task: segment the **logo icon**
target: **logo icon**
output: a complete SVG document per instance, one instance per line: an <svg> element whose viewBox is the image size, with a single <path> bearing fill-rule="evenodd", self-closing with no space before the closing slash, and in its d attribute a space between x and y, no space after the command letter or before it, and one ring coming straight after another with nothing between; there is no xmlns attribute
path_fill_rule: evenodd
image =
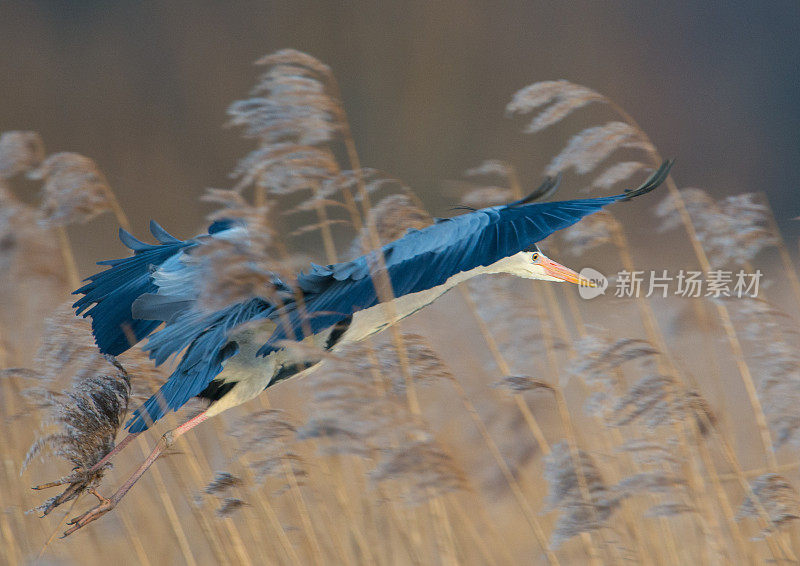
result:
<svg viewBox="0 0 800 566"><path fill-rule="evenodd" d="M603 274L596 270L588 267L586 267L580 270L580 275L594 283L595 287L584 286L580 286L578 290L581 298L589 300L603 294L604 294L608 286L608 279Z"/></svg>

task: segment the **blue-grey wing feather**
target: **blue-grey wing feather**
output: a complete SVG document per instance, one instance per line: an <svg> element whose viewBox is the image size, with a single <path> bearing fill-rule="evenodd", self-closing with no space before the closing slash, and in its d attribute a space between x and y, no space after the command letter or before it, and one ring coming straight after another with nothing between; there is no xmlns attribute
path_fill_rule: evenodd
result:
<svg viewBox="0 0 800 566"><path fill-rule="evenodd" d="M471 212L408 234L382 248L386 270L390 278L394 296L398 297L438 286L457 273L492 264L518 252L612 203L622 199L627 195L558 202L494 207ZM271 351L279 340L303 338L309 329L312 333L320 332L358 311L378 304L378 298L370 272L370 266L375 265L376 256L374 252L349 262L327 266L313 266L309 273L298 275L298 285L306 293L303 309L293 308L288 312L291 322L290 332L280 326L260 351L263 356Z"/></svg>

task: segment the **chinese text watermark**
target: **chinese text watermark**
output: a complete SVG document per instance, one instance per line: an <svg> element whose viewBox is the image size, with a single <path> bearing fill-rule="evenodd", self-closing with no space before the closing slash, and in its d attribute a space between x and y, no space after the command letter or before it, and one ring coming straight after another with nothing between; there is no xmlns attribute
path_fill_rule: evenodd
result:
<svg viewBox="0 0 800 566"><path fill-rule="evenodd" d="M735 271L715 270L704 273L700 271L680 270L674 274L665 270L620 271L614 278L613 295L618 298L655 297L665 298L671 296L694 298L702 297L715 298L733 297L740 298L757 296L762 273L759 269L751 274L743 270ZM595 269L584 268L580 274L594 283L596 287L580 287L581 298L590 299L605 293L609 286L609 280Z"/></svg>

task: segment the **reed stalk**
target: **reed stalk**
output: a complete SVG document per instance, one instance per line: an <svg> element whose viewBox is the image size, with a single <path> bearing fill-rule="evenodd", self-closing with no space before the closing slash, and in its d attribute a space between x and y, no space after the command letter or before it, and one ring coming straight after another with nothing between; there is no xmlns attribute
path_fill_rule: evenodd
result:
<svg viewBox="0 0 800 566"><path fill-rule="evenodd" d="M366 221L371 207L369 196L364 182L360 160L345 109L341 106L341 115L342 137L351 169L354 173L358 192L361 202L363 219ZM410 367L408 355L399 324L394 324L389 328L404 380L408 404L412 414L420 418L422 413ZM378 299L382 303L388 320L397 318L396 310L392 301L394 297L391 280L386 269L385 260L382 253L376 253L376 267L371 274ZM370 247L378 251L381 246L380 236L372 223L366 222ZM437 509L432 512L439 520L445 533L453 531L445 509ZM335 78L332 74L329 80L335 96L341 101L340 89ZM447 549L447 556L453 556L454 550ZM449 542L446 536L444 546L447 547Z"/></svg>
<svg viewBox="0 0 800 566"><path fill-rule="evenodd" d="M771 525L771 520L759 497L754 493L750 484L747 479L734 450L717 424L710 421L705 413L701 412L697 415L702 419L704 427L713 432L721 448L724 458L733 469L740 486L747 496L750 497L759 516L761 528L768 529ZM794 554L789 546L780 539L774 541L769 537L765 538L772 554L773 560L790 560L795 561Z"/></svg>
<svg viewBox="0 0 800 566"><path fill-rule="evenodd" d="M462 296L467 304L489 349L496 363L502 374L511 375L510 367L501 352L487 325L477 310L477 306L468 289L461 287ZM568 410L563 412L559 402L559 414L568 436L568 440L571 455L582 494L586 502L591 505L583 471L579 464L576 441ZM514 394L513 398L524 418L535 439L545 454L550 453L550 447L538 423L520 394ZM581 536L592 564L598 564L600 560L600 554L591 537ZM513 168L510 172L509 181L515 198L520 198L521 192L519 181Z"/></svg>
<svg viewBox="0 0 800 566"><path fill-rule="evenodd" d="M541 296L535 293L536 301L536 310L539 318L546 350L549 368L556 381L559 374L559 369L554 347L554 341L550 321L542 304ZM642 539L631 511L627 506L623 506L622 512L625 524L640 563L644 565L648 563L647 557L642 547ZM560 387L557 395L561 396L563 407L558 410L563 411L566 406L563 390ZM617 445L623 443L618 431L613 430L611 434L616 433L619 438L616 439ZM553 310L560 312L557 304L553 302L552 306ZM608 442L603 436L605 448L609 448ZM602 422L597 424L602 426Z"/></svg>
<svg viewBox="0 0 800 566"><path fill-rule="evenodd" d="M197 562L192 549L182 525L171 496L166 486L163 476L156 466L151 467L151 475L164 510L167 515L169 523L176 537L179 548L184 559L189 566L196 566ZM149 454L144 438L140 438L138 444L143 457L147 458Z"/></svg>
<svg viewBox="0 0 800 566"><path fill-rule="evenodd" d="M637 302L643 322L651 342L657 345L662 352L667 352L667 348L649 305L641 298ZM753 498L757 500L745 478L742 474L734 453L715 423L713 426L708 420L705 414L701 415L706 421L706 427L712 427L717 432L717 436L723 446L726 458L737 472L740 483L744 483L745 488ZM627 242L622 231L617 231L613 236L621 257L625 269L631 272L635 269ZM674 375L681 377L676 366L671 362L671 357L667 355L668 370ZM678 437L682 439L683 449L687 457L690 457L685 442L685 431ZM758 501L759 511L768 520L768 516ZM694 466L691 467L696 482L698 477ZM779 550L786 555L787 550L792 554L785 546ZM717 543L717 549L722 548L721 543ZM773 556L779 556L773 548ZM740 540L737 544L741 545L745 543ZM726 309L723 314L728 314Z"/></svg>
<svg viewBox="0 0 800 566"><path fill-rule="evenodd" d="M555 297L555 292L545 284L544 288L549 304L553 306L548 312L553 315L553 319L562 339L568 346L570 352L574 353L566 323L559 307L559 303ZM666 540L666 548L671 561L676 564L679 560L677 545L674 530L669 522L663 516L659 521L664 532L669 534ZM579 336L584 337L587 333L587 329L573 294L569 293L567 289L562 289L570 308L574 323L578 331ZM611 430L612 435L619 446L624 440L617 430ZM635 524L632 518L626 518L631 524ZM557 246L551 245L557 254ZM551 359L555 364L555 356L551 355ZM631 526L631 532L637 532ZM637 547L641 556L641 547ZM640 538L635 535L635 539Z"/></svg>
<svg viewBox="0 0 800 566"><path fill-rule="evenodd" d="M348 519L349 529L361 553L372 562L374 560L365 536L357 526L356 515L345 492L346 487L342 477L340 469L336 465L333 469L327 465L325 459L320 458L319 463L322 470L326 477L331 478L334 483L334 487L333 492L338 505L341 507ZM272 408L266 394L262 394L259 398L261 404L263 408L268 409ZM252 474L245 465L245 471L252 479Z"/></svg>
<svg viewBox="0 0 800 566"><path fill-rule="evenodd" d="M736 365L746 390L749 401L755 417L767 463L770 468L777 468L777 462L770 433L765 416L750 369L746 362L740 342L734 328L727 306L721 301L715 301L714 305L720 319ZM703 272L707 274L711 271L711 264L699 240L695 227L682 196L674 180L669 176L665 183L673 199L698 261ZM611 100L609 106L645 138L649 140L646 134L630 114ZM648 152L654 166L662 162L662 158L655 149Z"/></svg>
<svg viewBox="0 0 800 566"><path fill-rule="evenodd" d="M472 314L480 332L496 364L502 375L507 376L512 374L511 368L500 350L498 345L486 323L480 315L477 309L477 305L469 290L461 285L459 289L464 300ZM513 400L520 411L533 437L544 453L550 453L550 445L536 419L520 394L513 394Z"/></svg>
<svg viewBox="0 0 800 566"><path fill-rule="evenodd" d="M23 498L14 487L17 483L17 475L13 469L13 463L10 456L12 447L17 446L17 434L14 426L8 426L3 434L2 443L4 449L2 454L3 484L2 491L8 499L5 504L10 506L12 497L17 500L15 504L22 508L24 504ZM3 547L6 551L10 564L20 564L25 553L19 542L22 538L15 535L8 514L0 510L0 530L5 543ZM0 390L2 394L5 414L8 418L16 413L15 400L19 399L18 392L12 383L13 377L0 378ZM16 529L21 533L23 529Z"/></svg>
<svg viewBox="0 0 800 566"><path fill-rule="evenodd" d="M636 296L635 301L648 339L653 344L664 354L656 360L662 370L682 381L681 373L673 362L667 345L650 305L644 297ZM709 529L708 523L714 523L713 515L707 507L705 498L699 496L702 492L703 479L694 464L694 458L691 452L688 434L681 422L673 425L680 443L682 453L689 470L688 485L697 503L702 508L700 527L705 531ZM624 269L630 272L635 271L635 266L627 239L619 224L614 223L612 227L612 241L617 249ZM719 532L715 530L716 536L708 537L715 550L719 555L725 546L719 537ZM673 399L676 394L672 389L669 394ZM580 327L585 328L581 322Z"/></svg>
<svg viewBox="0 0 800 566"><path fill-rule="evenodd" d="M283 526L273 505L269 502L268 497L256 497L257 506L265 515L273 531L278 538L281 548L291 563L296 565L300 565L304 564L297 554ZM248 466L245 462L241 467L242 473L247 483L251 485L256 485L256 479Z"/></svg>
<svg viewBox="0 0 800 566"><path fill-rule="evenodd" d="M760 193L766 205L767 214L768 228L776 238L776 244L784 268L784 272L789 280L796 304L800 304L800 280L798 276L796 268L783 238L777 225L774 215L773 209L770 204L766 193Z"/></svg>
<svg viewBox="0 0 800 566"><path fill-rule="evenodd" d="M209 522L205 520L201 513L195 513L198 523L209 541L209 545L216 556L224 556L221 540ZM115 193L110 186L106 184L106 194L116 220L120 227L127 231L131 230L130 222ZM191 552L191 548L186 537L183 533L179 523L176 531L175 525L177 515L170 499L165 506L170 521L178 537L179 544L184 555ZM195 458L188 458L189 467L199 485L202 485L202 475ZM185 440L192 447L191 452L196 455L204 457L203 451L191 436ZM153 469L157 487L162 494L167 492L161 473ZM140 444L144 457L148 456L144 446ZM235 533L231 540L238 538L238 533ZM192 559L187 561L188 565L192 563ZM179 473L176 477L180 477Z"/></svg>
<svg viewBox="0 0 800 566"><path fill-rule="evenodd" d="M510 367L501 352L487 325L478 312L476 303L467 289L461 287L462 295L474 316L480 331L502 374L511 375ZM568 411L563 412L559 402L559 414L568 436L568 441L574 465L583 496L590 506L591 505L585 479L577 457L577 445ZM550 446L536 420L521 394L514 394L513 398L532 434L545 455L550 452ZM583 541L586 546L590 562L595 565L600 563L600 552L592 538L582 537ZM561 397L557 396L557 401Z"/></svg>
<svg viewBox="0 0 800 566"><path fill-rule="evenodd" d="M540 547L543 551L549 563L555 565L559 564L558 558L550 547L543 529L533 510L525 497L524 493L505 460L474 405L457 379L451 379L450 381L470 417L478 429L506 481L511 489L515 499L520 507Z"/></svg>
<svg viewBox="0 0 800 566"><path fill-rule="evenodd" d="M746 543L746 541L735 519L735 514L727 493L724 488L720 476L717 471L716 466L708 449L705 445L702 439L697 439L695 443L703 461L705 468L709 474L711 484L725 520L726 524L741 560L747 563L753 563L754 559Z"/></svg>
<svg viewBox="0 0 800 566"><path fill-rule="evenodd" d="M338 259L328 220L327 214L324 204L318 203L315 209L318 219L318 223L321 227L326 256L329 264L337 263ZM343 480L338 461L334 458L333 465L336 472L328 475L338 482L335 491L339 504L347 506L345 511L348 516L355 518L355 514L349 505L349 498L342 496L342 492L346 489ZM362 554L371 558L370 550L365 538L360 529L354 528L353 533ZM299 489L293 490L294 500L300 505L298 508L303 524L310 524L310 519L307 510L303 509L303 499ZM259 184L256 188L256 200L257 206L266 206L266 188ZM319 552L319 543L313 529L308 536L312 538L311 544L315 553ZM304 309L304 301L301 293L296 293L296 299L301 309ZM270 407L266 397L262 395L262 405L266 408ZM285 319L284 324L287 329L287 335L292 327L289 321ZM304 328L304 334L311 335L310 328ZM296 477L289 484L297 487ZM284 257L288 257L288 252L282 247ZM294 473L290 468L289 473L293 475ZM307 324L305 318L303 324ZM315 187L316 192L319 187Z"/></svg>
<svg viewBox="0 0 800 566"><path fill-rule="evenodd" d="M110 187L109 185L106 185L106 195L112 211L120 227L127 231L131 231L131 225L114 191Z"/></svg>
<svg viewBox="0 0 800 566"><path fill-rule="evenodd" d="M59 244L60 251L66 272L68 286L72 290L77 289L80 285L80 281L77 266L72 248L70 244L66 228L58 225L55 229Z"/></svg>
<svg viewBox="0 0 800 566"><path fill-rule="evenodd" d="M182 553L191 555L191 548L177 518L177 514L171 500L168 495L165 508L178 540ZM130 223L113 189L106 184L106 194L116 220L121 227L127 231L131 230ZM197 513L198 522L206 535L213 552L218 556L224 556L221 540L208 522L203 519L201 514ZM199 469L197 462L194 458L188 458L189 468L193 473L198 484L202 486L202 475ZM160 472L154 469L153 474L158 489L163 499L163 494L168 492ZM202 450L190 436L186 441L192 448L192 454L203 455ZM147 453L144 445L140 444L143 455L147 458ZM194 560L193 556L191 559L187 559L187 564L191 564ZM239 533L234 533L237 538Z"/></svg>
<svg viewBox="0 0 800 566"><path fill-rule="evenodd" d="M393 327L393 338L406 385L409 405L414 415L420 417L421 413L410 369L407 352L399 328ZM348 155L351 161L351 167L355 172L362 202L364 219L366 219L370 208L368 196L362 179L360 165L352 136L350 132L346 116L343 109L342 123L346 125L346 131L345 138L348 149ZM361 225L361 216L349 191L345 189L346 206L351 216L351 221L354 227ZM337 258L333 241L329 232L326 238L323 231L326 243L326 252L328 263L337 263ZM369 233L372 247L376 249L380 247L380 240L374 226L370 226ZM320 226L328 226L324 206L318 205L316 209ZM384 281L382 285L376 281L375 286L381 300L387 302L391 300L391 295L387 298L381 295L380 289L385 288L391 289L391 286ZM366 541L359 532L356 538L363 554L368 555L369 551ZM440 509L434 510L432 506L431 512L435 514L440 521L448 521L446 513ZM388 275L378 275L380 279L388 280ZM380 259L381 267L385 268L382 256ZM337 478L341 478L341 474L337 468ZM384 303L384 307L388 312L390 307ZM448 548L447 555L451 557L452 553ZM334 464L338 465L338 461L334 460ZM445 532L450 530L447 526Z"/></svg>
<svg viewBox="0 0 800 566"><path fill-rule="evenodd" d="M21 564L21 552L16 542L16 538L4 512L0 516L0 534L3 538L3 551L4 559L8 561L8 564L13 565Z"/></svg>
<svg viewBox="0 0 800 566"><path fill-rule="evenodd" d="M324 565L323 553L313 525L311 521L309 510L301 491L295 474L288 462L283 459L282 463L284 470L284 474L289 484L291 493L296 506L299 511L300 518L303 525L304 531L312 550L312 558L315 564Z"/></svg>
<svg viewBox="0 0 800 566"><path fill-rule="evenodd" d="M281 460L279 481L286 484L289 496L274 501L266 486L253 494L259 500L244 509L241 520L211 520L200 508L190 508L200 528L200 541L170 495L165 476L153 470L155 488L141 514L153 519L152 502L162 507L174 538L171 560L179 553L187 564L206 561L204 539L217 562L229 560L251 565L266 557L278 563L410 563L421 566L436 562L449 565L465 562L516 564L520 548L509 532L497 530L487 513L494 509L476 500L483 494L470 491L429 498L424 506L410 510L395 502L398 495L378 482L374 487L377 498L369 497L365 461L354 457L352 462L318 455L319 462L301 482L289 460ZM749 345L724 302L708 308L703 301L692 301L700 338L711 356L703 369L713 366L715 375L704 374L704 383L720 383L714 328L722 330L726 345L742 381L756 424L758 454L764 461L757 470L743 470L732 442L737 439L716 419L705 414L678 420L653 432L647 440L677 439L677 455L681 461L681 496L690 501L691 515L644 520L642 497L622 500L612 534L624 533L621 543L609 537L607 528L581 533L575 549L592 564L637 560L643 564L797 562L798 526L793 522L787 532L771 521L766 500L757 498L749 481L758 474L797 471L797 462L779 464L765 412L770 402L759 398L756 367L744 354ZM511 396L532 438L544 454L551 452L550 440L560 431L565 436L582 500L592 505L590 486L579 462L586 429L575 411L591 385L582 381L576 395L558 379L574 336L585 336L592 329L584 319L580 301L562 285L535 284L536 317L540 325L550 380L559 425L543 428L522 393ZM526 521L525 527L550 563L558 564L559 554L548 545L548 522L535 512L536 485L518 480L460 381L450 382L508 486ZM333 131L353 172L355 183L341 189L341 198L356 231L367 225L364 252L380 247L377 231L365 214L370 210L369 196L350 126L342 106L340 119L331 117ZM665 393L674 399L686 384L695 387L693 376L673 358L652 303L638 298L635 304L645 335L662 354L656 360L659 370L677 380ZM106 541L98 528L86 533L84 546L104 551L92 564L122 551L142 565L154 562L145 543L147 532L130 515L120 514L123 540ZM52 524L41 521L29 524L18 514L0 513L0 563L23 564L37 535ZM174 481L185 492L210 473L209 456L227 444L220 436L213 443L186 435L191 454L183 468L168 458L170 470L179 471ZM406 391L405 401L412 419L426 425L416 368L399 325L389 331ZM11 509L25 507L13 463L27 435L13 420L2 440L4 472L0 478ZM460 290L499 372L508 376L516 363L480 312L472 295L463 285ZM678 188L670 177L666 183L702 271L712 269ZM732 495L743 492L753 503L764 544L748 541L749 528L738 522ZM314 204L327 263L339 262L328 205L323 201ZM81 283L66 227L54 227L67 281L72 290ZM594 416L592 445L610 454L613 446L625 444L621 430ZM777 247L793 298L800 302L800 281L790 253L779 234L769 207L769 227L779 239ZM393 292L382 257L378 257L373 281L388 318L394 318ZM611 237L625 270L634 271L633 254L623 231L617 227ZM625 477L630 470L649 470L628 453L612 459L608 474ZM17 414L15 404L22 392L12 377L1 388L9 416ZM110 207L121 227L129 230L129 223L114 193L108 188ZM7 351L0 328L0 368L17 363L20 352ZM610 106L644 137L641 127L622 109L611 101ZM255 184L255 205L267 205L266 186ZM507 178L518 199L521 194L519 179L512 168ZM83 559L75 544L63 545L65 558ZM250 482L255 479L246 454L240 460ZM299 519L302 533L291 532L283 524ZM613 386L627 390L621 367ZM327 73L332 92L342 98L334 76ZM651 161L661 162L657 150L648 151ZM385 388L387 381L375 374L376 385ZM317 450L312 440L303 450ZM294 302L304 309L301 293ZM315 199L322 186L313 186ZM559 351L559 338L568 346ZM289 324L282 313L279 323Z"/></svg>
<svg viewBox="0 0 800 566"><path fill-rule="evenodd" d="M315 210L318 216L326 256L329 264L333 264L338 263L338 257L331 230L327 212L325 205L317 199ZM320 187L315 186L315 196L317 196Z"/></svg>
<svg viewBox="0 0 800 566"><path fill-rule="evenodd" d="M451 497L450 502L456 513L456 517L463 523L477 547L485 564L492 566L496 566L497 563L492 552L487 545L479 531L476 528L473 522L456 497ZM508 564L514 563L505 546L501 546L508 558Z"/></svg>
<svg viewBox="0 0 800 566"><path fill-rule="evenodd" d="M228 540L232 543L241 537L237 533L230 534L232 525L225 525L230 538L226 539L219 531L219 526L206 518L203 513L192 506L192 510L215 556L224 557L230 554L225 547ZM204 450L194 435L183 435L189 447L190 457L184 459L196 485L202 487L205 478L209 477L212 473ZM168 459L167 460L175 473L174 477L181 483L181 468L175 463ZM252 562L234 547L234 552L247 563ZM183 484L183 491L188 493L188 486ZM217 433L217 426L213 426L212 429ZM204 465L204 471L200 467L201 461ZM214 425L219 425L215 421Z"/></svg>
<svg viewBox="0 0 800 566"><path fill-rule="evenodd" d="M5 339L5 330L2 328L0 328L0 369L4 369L10 367L10 363L11 357L8 352L7 346L6 345L7 343Z"/></svg>

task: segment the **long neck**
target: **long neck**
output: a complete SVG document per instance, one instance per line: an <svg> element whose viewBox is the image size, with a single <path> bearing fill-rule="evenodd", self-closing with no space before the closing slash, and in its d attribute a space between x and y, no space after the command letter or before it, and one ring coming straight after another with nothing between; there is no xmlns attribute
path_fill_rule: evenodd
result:
<svg viewBox="0 0 800 566"><path fill-rule="evenodd" d="M468 271L460 272L452 276L443 284L421 292L412 294L411 296L418 295L420 300L425 300L419 308L429 304L454 287L470 279L479 275L488 274L507 273L516 275L520 275L520 265L524 260L516 256L504 258L497 262L488 266L481 266ZM396 301L402 301L402 297Z"/></svg>
<svg viewBox="0 0 800 566"><path fill-rule="evenodd" d="M407 317L435 301L439 297L457 285L466 281L478 275L490 273L512 272L502 260L490 266L476 268L465 272L461 272L451 277L443 284L426 290L402 296L393 300L391 306L380 304L355 313L351 324L338 344L359 341L388 327Z"/></svg>

